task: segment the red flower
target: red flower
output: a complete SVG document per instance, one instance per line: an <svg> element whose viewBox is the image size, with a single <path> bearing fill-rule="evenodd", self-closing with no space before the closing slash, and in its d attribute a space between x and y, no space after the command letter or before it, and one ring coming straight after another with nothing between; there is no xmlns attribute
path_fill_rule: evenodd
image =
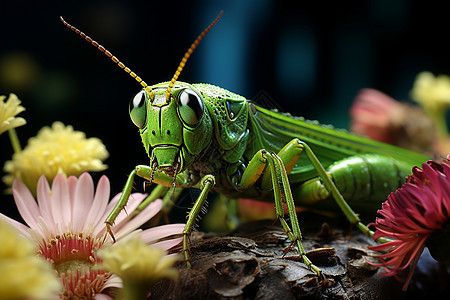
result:
<svg viewBox="0 0 450 300"><path fill-rule="evenodd" d="M385 273L379 273L385 276L396 276L409 269L403 289L406 290L420 256L425 246L429 248L431 255L439 260L449 255L447 241L449 236L444 234L447 230L447 226L450 219L450 174L449 155L446 162L440 164L430 161L422 165L422 169L413 167L413 175L409 176L403 186L391 194L378 212L380 216L376 219L374 239L381 237L391 238L393 241L368 248L371 250L387 252L377 257L381 263L369 262L370 264L384 268ZM437 236L442 240L434 244Z"/></svg>

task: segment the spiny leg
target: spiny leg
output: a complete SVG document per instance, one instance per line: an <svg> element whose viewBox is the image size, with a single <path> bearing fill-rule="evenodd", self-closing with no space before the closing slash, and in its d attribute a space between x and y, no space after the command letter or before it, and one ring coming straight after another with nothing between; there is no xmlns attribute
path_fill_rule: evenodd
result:
<svg viewBox="0 0 450 300"><path fill-rule="evenodd" d="M161 212L167 225L169 222L168 216L174 205L175 205L176 201L180 196L184 188L172 188L171 190L164 195L162 199L163 201L163 206L161 210Z"/></svg>
<svg viewBox="0 0 450 300"><path fill-rule="evenodd" d="M121 195L117 203L105 221L107 231L115 241L113 232L111 227L113 226L115 220L119 214L126 206L133 187L133 183L136 175L149 180L153 177L153 171L151 167L143 165L138 165L129 175L124 187ZM154 176L154 182L161 184L155 187L148 197L138 206L136 213L138 213L153 201L162 197L167 190L167 187L172 185L173 178L161 172ZM187 186L186 178L180 174L177 178L177 186L183 187Z"/></svg>
<svg viewBox="0 0 450 300"><path fill-rule="evenodd" d="M201 192L196 201L195 202L193 207L189 213L187 221L185 227L182 232L183 236L183 242L182 240L184 256L188 268L191 268L190 255L189 238L195 224L195 222L204 205L209 192L215 184L215 179L213 175L205 175L201 180Z"/></svg>
<svg viewBox="0 0 450 300"><path fill-rule="evenodd" d="M149 204L157 199L161 198L163 195L167 194L167 192L169 188L161 185L156 185L153 189L151 193L143 200L133 212L131 215L133 217L138 214L148 206Z"/></svg>
<svg viewBox="0 0 450 300"><path fill-rule="evenodd" d="M277 217L280 221L291 242L297 246L300 255L307 267L317 273L319 277L323 277L320 269L314 265L312 263L307 256L301 242L302 238L300 227L298 221L294 203L288 179L288 175L283 161L276 153L270 153L265 150L260 150L253 156L243 174L236 188L243 191L253 185L261 176L263 171L267 164L269 168L270 172L266 172L264 176L268 176L268 184L261 188L268 190L273 189ZM284 198L288 207L292 231L284 217L283 200ZM291 156L292 152L290 149L287 153L280 151L284 156L285 159L298 159L300 153L295 153ZM295 164L295 160L294 163L288 166L292 169L291 165Z"/></svg>
<svg viewBox="0 0 450 300"><path fill-rule="evenodd" d="M306 143L302 141L297 139L298 147L302 148L306 153L308 158L313 165L322 181L322 182L326 189L331 195L341 209L348 220L352 225L356 225L364 234L373 238L374 232L361 222L359 217L352 209L345 200L333 181L310 147ZM391 241L384 238L380 238L376 240L383 243ZM322 190L318 186L320 194L322 192L322 196L326 195L326 191Z"/></svg>
<svg viewBox="0 0 450 300"><path fill-rule="evenodd" d="M158 199L162 198L163 204L160 212L156 216L152 218L151 224L155 224L155 225L159 224L162 216L166 224L170 223L169 222L168 216L174 204L184 189L182 188L178 188L172 189L168 187L161 185L156 185L151 192L138 206L129 216L134 217L143 211L149 204Z"/></svg>
<svg viewBox="0 0 450 300"><path fill-rule="evenodd" d="M105 221L107 231L115 242L115 238L111 228L113 225L115 220L119 214L125 207L127 205L128 199L131 193L134 181L135 176L138 168L134 168L129 175L124 187L121 195L117 203Z"/></svg>
<svg viewBox="0 0 450 300"><path fill-rule="evenodd" d="M291 190L288 179L288 175L283 162L277 154L265 152L264 156L269 164L270 171L272 178L272 183L274 191L276 211L277 217L280 221L291 242L296 245L300 256L307 267L315 272L319 277L323 277L321 270L311 262L307 256L302 244L302 236L295 208L295 204L293 199ZM288 208L289 215L292 231L285 219L281 195L283 195ZM279 187L279 179L281 179L282 191Z"/></svg>
<svg viewBox="0 0 450 300"><path fill-rule="evenodd" d="M302 147L298 147L297 139L294 139L285 145L276 155L281 159L288 175L290 173L294 167L303 151ZM270 186L272 180L270 172L266 172L262 178L262 186Z"/></svg>

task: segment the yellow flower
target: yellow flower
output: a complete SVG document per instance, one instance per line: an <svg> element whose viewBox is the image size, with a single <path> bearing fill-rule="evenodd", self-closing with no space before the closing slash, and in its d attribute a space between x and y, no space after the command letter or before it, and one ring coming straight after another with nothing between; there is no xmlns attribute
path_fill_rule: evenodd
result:
<svg viewBox="0 0 450 300"><path fill-rule="evenodd" d="M428 72L422 72L417 75L411 94L412 99L419 103L426 110L434 110L445 109L450 103L450 77L446 75L439 75L435 77L432 73Z"/></svg>
<svg viewBox="0 0 450 300"><path fill-rule="evenodd" d="M178 256L172 255L167 256L164 250L156 246L149 246L140 239L136 237L123 240L111 246L100 249L97 254L103 261L100 267L115 274L121 278L123 282L123 291L125 299L145 299L152 285L160 279L165 278L176 280L178 277L178 270L172 265L178 260Z"/></svg>
<svg viewBox="0 0 450 300"><path fill-rule="evenodd" d="M8 98L5 104L6 96L0 96L0 134L10 129L21 126L26 124L26 120L20 117L15 117L16 115L25 110L25 108L19 104L22 103L15 94L11 93Z"/></svg>
<svg viewBox="0 0 450 300"><path fill-rule="evenodd" d="M417 75L411 94L411 98L420 104L424 110L431 118L434 122L439 140L438 143L439 152L442 154L450 152L450 145L448 139L448 133L446 119L446 112L450 104L450 77L446 75L438 75L436 78L431 72L422 72Z"/></svg>
<svg viewBox="0 0 450 300"><path fill-rule="evenodd" d="M78 131L74 131L71 125L66 126L60 122L54 122L51 127L44 127L38 132L37 136L29 139L28 144L20 153L15 153L12 160L5 163L3 171L11 173L3 177L3 181L10 186L16 178L21 179L35 195L38 180L41 175L45 175L49 182L52 182L55 176L60 173L67 176L71 175L78 176L87 171L101 171L107 168L103 162L109 155L103 143L97 138L87 138L83 132Z"/></svg>
<svg viewBox="0 0 450 300"><path fill-rule="evenodd" d="M8 223L0 219L0 235L2 238L2 245L0 249L0 299L26 299L30 298L35 299L55 299L61 290L61 283L56 273L49 262L38 256L32 243L19 235Z"/></svg>

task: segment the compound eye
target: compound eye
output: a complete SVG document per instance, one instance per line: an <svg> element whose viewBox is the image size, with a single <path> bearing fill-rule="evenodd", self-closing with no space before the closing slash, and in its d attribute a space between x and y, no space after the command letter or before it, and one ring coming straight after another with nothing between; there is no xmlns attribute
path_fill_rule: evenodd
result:
<svg viewBox="0 0 450 300"><path fill-rule="evenodd" d="M201 120L203 116L204 110L203 102L199 95L193 91L189 89L185 89L179 93L178 98L178 106L179 114L181 118L184 123L190 126L194 126L198 124Z"/></svg>
<svg viewBox="0 0 450 300"><path fill-rule="evenodd" d="M146 109L146 95L145 91L139 91L141 92L137 93L131 101L129 107L129 113L132 121L137 127L141 129L145 126L147 110Z"/></svg>

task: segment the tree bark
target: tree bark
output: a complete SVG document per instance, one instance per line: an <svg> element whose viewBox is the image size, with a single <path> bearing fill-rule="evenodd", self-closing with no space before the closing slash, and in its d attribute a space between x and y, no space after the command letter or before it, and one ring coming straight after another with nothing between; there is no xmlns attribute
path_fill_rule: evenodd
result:
<svg viewBox="0 0 450 300"><path fill-rule="evenodd" d="M429 285L411 283L414 287L406 292L402 292L402 283L391 277L380 276L377 268L367 263L365 256L376 254L366 248L370 245L376 245L373 241L355 230L350 234L341 228L350 226L340 224L334 220L312 213L301 213L300 217L303 234L303 245L311 261L322 270L325 278L321 279L301 261L294 246L290 247L290 242L280 225L272 225L273 221L261 221L245 224L227 235L196 232L191 237L192 268L188 269L183 261L179 263L180 276L177 282L160 281L154 286L151 299L284 299L410 299L425 296L424 287ZM439 277L440 285L448 283L449 273L447 266L444 278ZM428 274L422 282L429 281L432 275ZM449 291L446 286L441 296ZM431 287L430 291L436 294L436 290Z"/></svg>

